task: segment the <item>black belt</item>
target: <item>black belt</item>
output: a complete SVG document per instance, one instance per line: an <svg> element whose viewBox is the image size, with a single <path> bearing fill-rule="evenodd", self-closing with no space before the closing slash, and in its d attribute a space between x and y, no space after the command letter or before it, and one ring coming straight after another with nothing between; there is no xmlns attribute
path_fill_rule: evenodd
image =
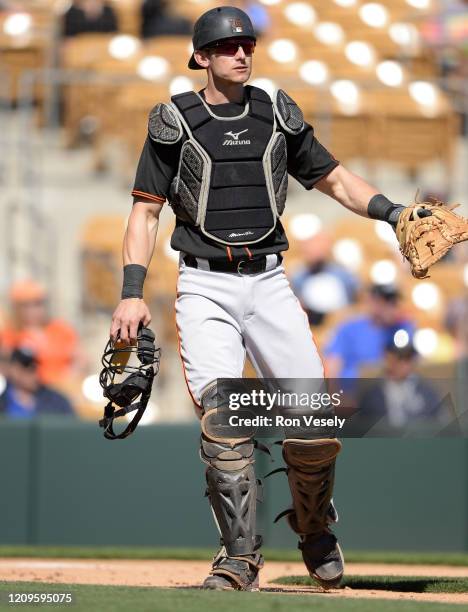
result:
<svg viewBox="0 0 468 612"><path fill-rule="evenodd" d="M267 257L264 255L246 259L233 258L233 260L225 260L203 259L203 262L207 263L210 271L251 275L260 273L266 271ZM183 259L185 265L195 268L201 268L198 263L197 258L189 254L184 254ZM276 254L277 261L275 267L282 263L283 257L280 253Z"/></svg>

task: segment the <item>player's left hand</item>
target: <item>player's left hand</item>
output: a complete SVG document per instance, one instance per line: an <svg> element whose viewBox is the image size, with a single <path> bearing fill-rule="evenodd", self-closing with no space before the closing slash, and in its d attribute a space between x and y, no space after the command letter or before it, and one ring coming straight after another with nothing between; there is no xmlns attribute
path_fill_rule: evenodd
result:
<svg viewBox="0 0 468 612"><path fill-rule="evenodd" d="M396 225L396 233L402 254L410 263L412 275L417 278L426 278L428 269L443 257L456 243L468 240L468 220L453 212L453 208L458 205L449 205L437 200L425 202L415 202L401 212Z"/></svg>

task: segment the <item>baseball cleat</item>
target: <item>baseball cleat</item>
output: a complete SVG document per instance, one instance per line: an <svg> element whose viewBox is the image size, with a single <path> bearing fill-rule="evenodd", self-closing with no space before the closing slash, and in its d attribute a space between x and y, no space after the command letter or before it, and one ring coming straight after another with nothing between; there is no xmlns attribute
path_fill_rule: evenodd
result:
<svg viewBox="0 0 468 612"><path fill-rule="evenodd" d="M225 577L221 575L209 575L204 581L202 587L203 589L220 591L225 590L233 590L234 588L232 581Z"/></svg>
<svg viewBox="0 0 468 612"><path fill-rule="evenodd" d="M251 555L228 557L224 547L222 547L214 559L210 574L205 580L202 586L203 589L214 590L228 590L259 591L259 571L263 566L264 560L262 554L256 553Z"/></svg>
<svg viewBox="0 0 468 612"><path fill-rule="evenodd" d="M342 579L344 572L344 557L335 535L329 531L319 536L303 536L297 547L302 551L302 557L311 577L315 580L325 589L338 588Z"/></svg>

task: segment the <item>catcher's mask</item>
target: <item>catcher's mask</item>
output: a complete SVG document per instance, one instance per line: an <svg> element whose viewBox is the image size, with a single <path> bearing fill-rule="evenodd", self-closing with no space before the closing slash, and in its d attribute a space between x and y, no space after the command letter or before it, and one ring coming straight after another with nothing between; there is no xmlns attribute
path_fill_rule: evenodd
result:
<svg viewBox="0 0 468 612"><path fill-rule="evenodd" d="M151 393L153 380L159 369L160 356L161 350L155 347L155 334L148 328L140 327L138 332L136 345L128 345L121 342L109 340L105 348L102 360L103 368L99 377L100 384L103 389L103 395L109 400L104 410L104 418L99 421L99 425L104 428L104 436L108 439L123 439L130 435L136 428L147 406ZM113 420L135 410L137 412L125 430L119 434L115 434L113 428ZM121 378L125 374L129 375L117 382L115 377ZM128 362L139 362L135 365ZM120 406L118 411L115 405Z"/></svg>

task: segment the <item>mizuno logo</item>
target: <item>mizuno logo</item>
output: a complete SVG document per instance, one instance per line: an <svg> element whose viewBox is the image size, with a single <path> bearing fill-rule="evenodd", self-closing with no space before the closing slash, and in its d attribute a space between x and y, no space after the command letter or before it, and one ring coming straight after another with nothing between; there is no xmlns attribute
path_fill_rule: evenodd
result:
<svg viewBox="0 0 468 612"><path fill-rule="evenodd" d="M239 237L251 235L253 235L253 232L249 231L245 231L247 232L237 233L233 232L227 236L229 237L227 238Z"/></svg>
<svg viewBox="0 0 468 612"><path fill-rule="evenodd" d="M248 129L246 129L237 133L229 132L225 133L226 136L231 136L234 140L238 140L239 136L244 133L248 131Z"/></svg>
<svg viewBox="0 0 468 612"><path fill-rule="evenodd" d="M248 139L239 140L239 136L244 133L248 131L248 128L239 132L235 133L231 131L224 134L224 135L229 136L232 138L225 139L223 143L223 146L241 145L246 145L250 144L251 141Z"/></svg>

